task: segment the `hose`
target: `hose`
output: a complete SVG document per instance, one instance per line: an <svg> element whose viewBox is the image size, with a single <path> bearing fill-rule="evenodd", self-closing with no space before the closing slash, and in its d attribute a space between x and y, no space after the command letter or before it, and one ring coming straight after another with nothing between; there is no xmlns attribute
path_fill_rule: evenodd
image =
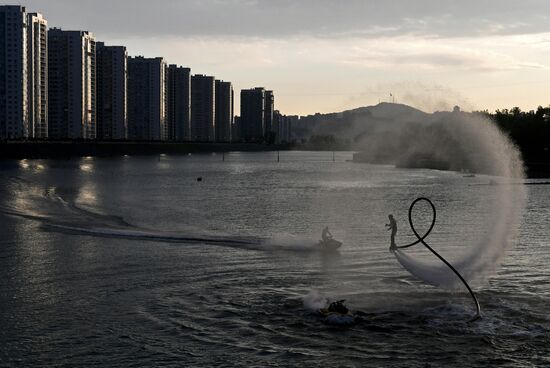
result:
<svg viewBox="0 0 550 368"><path fill-rule="evenodd" d="M471 296L474 302L476 310L475 316L467 322L472 322L478 320L481 316L480 306L476 296L466 281L458 271L443 257L425 242L425 240L432 231L436 222L436 208L430 199L423 197L419 197L411 205L409 209L408 218L410 227L417 239L416 241L406 245L396 247L399 249L403 249L411 247L417 244L421 243L451 269L461 281L467 289ZM425 201L431 206L433 215L431 225L427 232L422 236L420 236L415 228L412 217L412 213L415 206L421 201Z"/></svg>

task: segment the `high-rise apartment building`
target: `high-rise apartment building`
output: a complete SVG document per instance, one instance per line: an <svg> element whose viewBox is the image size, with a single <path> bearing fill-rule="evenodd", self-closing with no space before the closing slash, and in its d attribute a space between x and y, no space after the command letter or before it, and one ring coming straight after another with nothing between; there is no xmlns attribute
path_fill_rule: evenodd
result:
<svg viewBox="0 0 550 368"><path fill-rule="evenodd" d="M199 75L193 75L191 79L191 137L193 141L208 142L213 142L216 136L215 129L215 78L211 76Z"/></svg>
<svg viewBox="0 0 550 368"><path fill-rule="evenodd" d="M31 135L28 116L28 93L27 70L28 66L27 39L27 15L25 7L2 5L0 9L0 138L7 139L25 138Z"/></svg>
<svg viewBox="0 0 550 368"><path fill-rule="evenodd" d="M29 136L35 138L44 139L48 137L48 35L47 22L41 14L37 13L30 13L27 17L27 58L28 62L27 67L27 99L29 126Z"/></svg>
<svg viewBox="0 0 550 368"><path fill-rule="evenodd" d="M231 138L232 142L241 142L242 140L241 135L241 131L240 116L235 116L234 119L232 130Z"/></svg>
<svg viewBox="0 0 550 368"><path fill-rule="evenodd" d="M275 140L276 143L281 143L280 134L283 129L285 118L286 117L277 110L274 111L273 122L273 128L276 137Z"/></svg>
<svg viewBox="0 0 550 368"><path fill-rule="evenodd" d="M217 142L231 142L232 138L233 117L234 103L234 94L231 82L216 80L215 83L215 136Z"/></svg>
<svg viewBox="0 0 550 368"><path fill-rule="evenodd" d="M265 131L264 135L269 134L273 135L275 132L273 124L274 114L274 98L273 91L269 90L265 90L265 96L264 117Z"/></svg>
<svg viewBox="0 0 550 368"><path fill-rule="evenodd" d="M288 116L281 114L278 110L274 110L274 116L273 131L275 135L275 143L279 144L282 143L287 143L291 142L291 131L292 121L299 118L296 116Z"/></svg>
<svg viewBox="0 0 550 368"><path fill-rule="evenodd" d="M97 138L103 140L124 140L128 138L127 89L127 64L128 57L126 47L120 46L107 46L103 43L97 42L96 47L97 73Z"/></svg>
<svg viewBox="0 0 550 368"><path fill-rule="evenodd" d="M160 57L156 58L145 58L140 56L128 58L128 133L129 139L136 140L147 140L154 141L167 140L168 136L168 131L166 121L167 102L166 63L164 59Z"/></svg>
<svg viewBox="0 0 550 368"><path fill-rule="evenodd" d="M54 27L48 31L48 64L49 71L48 96L49 100L48 115L48 125L49 137L55 139L96 139L96 50L95 39L91 32L83 31L65 31Z"/></svg>
<svg viewBox="0 0 550 368"><path fill-rule="evenodd" d="M167 117L168 139L175 141L185 141L190 140L191 124L191 79L190 68L179 67L176 65L170 65L167 70L168 98Z"/></svg>
<svg viewBox="0 0 550 368"><path fill-rule="evenodd" d="M265 123L266 113L266 92L264 88L256 87L258 88L241 90L241 114L240 118L241 136L241 140L249 142L263 142L265 137L266 129Z"/></svg>

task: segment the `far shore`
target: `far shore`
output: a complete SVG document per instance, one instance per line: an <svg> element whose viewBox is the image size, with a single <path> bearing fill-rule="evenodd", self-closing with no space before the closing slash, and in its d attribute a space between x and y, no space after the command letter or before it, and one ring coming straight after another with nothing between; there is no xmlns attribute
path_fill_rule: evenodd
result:
<svg viewBox="0 0 550 368"><path fill-rule="evenodd" d="M97 157L107 157L129 155L187 154L192 153L253 152L295 150L330 151L348 151L350 146L338 145L280 144L242 143L183 142L175 142L109 141L5 141L0 143L0 159L36 159L86 157L92 156Z"/></svg>
<svg viewBox="0 0 550 368"><path fill-rule="evenodd" d="M0 145L0 160L19 159L65 159L83 157L114 157L128 155L132 156L169 154L180 155L199 153L252 152L287 151L357 151L348 145L340 144L302 144L298 143L286 144L236 143L188 142L158 142L126 141L122 142L112 141L2 141ZM550 178L550 160L542 159L529 159L525 160L526 171L529 178Z"/></svg>

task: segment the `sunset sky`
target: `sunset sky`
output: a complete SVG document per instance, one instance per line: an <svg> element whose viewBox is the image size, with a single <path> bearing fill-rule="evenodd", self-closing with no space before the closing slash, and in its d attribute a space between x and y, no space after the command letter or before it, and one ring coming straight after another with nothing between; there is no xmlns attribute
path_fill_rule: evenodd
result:
<svg viewBox="0 0 550 368"><path fill-rule="evenodd" d="M466 110L520 107L527 110L550 104L550 2L542 0L415 1L407 0L370 1L284 0L193 0L185 1L155 0L29 0L20 2L30 11L44 13L50 27L90 30L100 42L127 46L130 55L163 56L168 62L191 67L194 74L207 74L233 82L236 94L236 111L239 112L239 89L261 86L274 90L276 108L283 113L304 115L319 112L333 112L387 101L391 92L398 101L429 111L448 109L457 104Z"/></svg>

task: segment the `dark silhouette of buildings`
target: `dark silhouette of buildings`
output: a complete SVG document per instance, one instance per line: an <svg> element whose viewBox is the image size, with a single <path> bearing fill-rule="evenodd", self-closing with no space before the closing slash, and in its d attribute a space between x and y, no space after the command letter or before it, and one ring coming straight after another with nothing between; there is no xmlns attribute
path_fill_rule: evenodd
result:
<svg viewBox="0 0 550 368"><path fill-rule="evenodd" d="M240 139L249 142L261 142L274 143L276 133L274 130L274 96L272 91L266 90L262 87L258 87L251 89L247 89L241 90L241 115L239 123L240 127Z"/></svg>
<svg viewBox="0 0 550 368"><path fill-rule="evenodd" d="M2 61L0 65L0 138L21 138L29 136L29 125L27 103L27 45L25 41L27 33L27 17L25 8L21 6L14 6L2 5L0 9L0 53Z"/></svg>
<svg viewBox="0 0 550 368"><path fill-rule="evenodd" d="M199 75L191 76L191 69L174 65L167 66L163 58L129 57L125 46L109 46L96 41L92 33L87 31L67 31L57 28L48 29L47 20L40 13L27 13L25 6L0 5L0 139L22 139L33 138L58 140L62 139L111 140L231 142L240 140L254 142L274 142L283 124L274 116L274 92L259 88L241 91L241 116L237 122L234 113L234 94L232 83L218 80L211 76Z"/></svg>
<svg viewBox="0 0 550 368"><path fill-rule="evenodd" d="M278 110L274 111L273 125L273 131L275 135L275 143L279 144L282 143L287 143L291 142L291 132L292 120L298 120L298 116L288 116L281 114Z"/></svg>
<svg viewBox="0 0 550 368"><path fill-rule="evenodd" d="M193 141L204 142L213 142L216 136L215 129L215 80L214 76L194 75L191 78L191 137Z"/></svg>
<svg viewBox="0 0 550 368"><path fill-rule="evenodd" d="M127 62L128 58L126 48L122 46L107 46L103 43L97 42L96 47L97 73L97 138L101 140L124 140L128 138L127 98Z"/></svg>
<svg viewBox="0 0 550 368"><path fill-rule="evenodd" d="M48 35L47 22L40 13L30 13L27 17L27 53L28 57L27 74L27 101L29 125L29 137L43 139L48 137Z"/></svg>
<svg viewBox="0 0 550 368"><path fill-rule="evenodd" d="M264 137L267 142L273 143L275 131L273 126L274 122L274 98L273 91L269 90L266 90L265 93L264 119L265 128Z"/></svg>
<svg viewBox="0 0 550 368"><path fill-rule="evenodd" d="M266 131L265 121L266 91L261 86L253 89L247 89L241 90L241 114L240 118L241 140L248 142L263 142Z"/></svg>
<svg viewBox="0 0 550 368"><path fill-rule="evenodd" d="M49 49L48 53L49 75L49 83L48 87L49 103L48 113L49 117L49 137L56 139L96 139L96 50L95 39L91 33L86 31L65 31L57 28L49 29L48 35Z"/></svg>
<svg viewBox="0 0 550 368"><path fill-rule="evenodd" d="M186 141L190 140L191 124L191 72L190 68L186 68L175 65L170 65L167 70L168 97L167 112L168 139L174 141Z"/></svg>
<svg viewBox="0 0 550 368"><path fill-rule="evenodd" d="M20 139L25 138L48 138L48 94L47 85L48 81L47 38L47 22L41 14L35 13L28 14L24 6L2 5L0 11L0 138Z"/></svg>
<svg viewBox="0 0 550 368"><path fill-rule="evenodd" d="M232 129L232 142L239 142L243 141L242 137L241 136L241 124L240 122L241 120L240 116L235 116L234 119L234 121Z"/></svg>
<svg viewBox="0 0 550 368"><path fill-rule="evenodd" d="M215 83L215 134L217 142L230 142L232 139L233 118L234 100L234 94L231 82L227 82L216 80Z"/></svg>
<svg viewBox="0 0 550 368"><path fill-rule="evenodd" d="M128 59L128 133L129 139L134 140L159 141L167 139L166 113L167 98L166 77L166 64L163 58L159 57L155 58L146 58L140 56L136 57L132 57Z"/></svg>

